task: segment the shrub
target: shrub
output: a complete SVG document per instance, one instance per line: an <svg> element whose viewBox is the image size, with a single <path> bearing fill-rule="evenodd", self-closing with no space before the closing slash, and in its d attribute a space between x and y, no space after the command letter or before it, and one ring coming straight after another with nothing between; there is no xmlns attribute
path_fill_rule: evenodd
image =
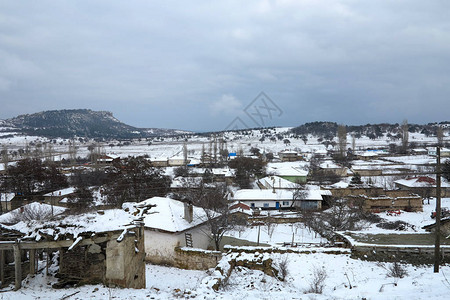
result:
<svg viewBox="0 0 450 300"><path fill-rule="evenodd" d="M313 277L311 281L310 282L310 289L306 291L309 293L322 294L323 290L325 286L325 281L328 276L324 267L319 268L321 267L314 266L313 271Z"/></svg>

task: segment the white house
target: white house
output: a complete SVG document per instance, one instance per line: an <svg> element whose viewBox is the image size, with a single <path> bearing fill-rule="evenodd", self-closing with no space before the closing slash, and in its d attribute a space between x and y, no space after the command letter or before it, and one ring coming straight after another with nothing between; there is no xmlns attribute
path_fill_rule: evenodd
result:
<svg viewBox="0 0 450 300"><path fill-rule="evenodd" d="M207 223L207 217L203 208L191 205L170 198L154 197L135 204L136 207L154 205L155 207L150 210L144 217L145 244L146 260L153 263L162 264L162 263L169 264L175 260L175 247L184 247L189 246L194 248L207 249L211 241L211 232Z"/></svg>
<svg viewBox="0 0 450 300"><path fill-rule="evenodd" d="M269 209L286 209L294 207L304 209L310 209L314 210L321 209L324 195L331 195L330 191L326 190L320 190L316 189L310 190L306 190L303 199L294 199L294 190L288 190L279 189L275 190L265 189L260 190L254 189L243 189L235 192L234 196L229 200L238 201L247 205L252 208Z"/></svg>

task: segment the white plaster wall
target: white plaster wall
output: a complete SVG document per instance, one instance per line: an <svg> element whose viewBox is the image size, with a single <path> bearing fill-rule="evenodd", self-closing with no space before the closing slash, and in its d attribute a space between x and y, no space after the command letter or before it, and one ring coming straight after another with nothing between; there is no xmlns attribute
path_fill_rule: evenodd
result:
<svg viewBox="0 0 450 300"><path fill-rule="evenodd" d="M145 240L144 238L146 256L146 260L155 263L169 263L175 259L175 247L182 247L186 246L185 241L185 232L177 234L173 234L154 231L153 230L145 229ZM210 242L210 234L208 237L208 227L205 225L186 231L192 234L193 242L193 247L196 248L207 249Z"/></svg>

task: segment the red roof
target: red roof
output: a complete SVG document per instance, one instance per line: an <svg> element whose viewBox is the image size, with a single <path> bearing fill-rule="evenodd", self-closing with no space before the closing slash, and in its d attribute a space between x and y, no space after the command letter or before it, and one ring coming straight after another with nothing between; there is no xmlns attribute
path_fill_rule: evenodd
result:
<svg viewBox="0 0 450 300"><path fill-rule="evenodd" d="M240 208L244 210L249 210L251 209L250 206L247 205L243 203L239 202L240 203L237 203L233 205L228 209L230 210L234 210L232 209Z"/></svg>

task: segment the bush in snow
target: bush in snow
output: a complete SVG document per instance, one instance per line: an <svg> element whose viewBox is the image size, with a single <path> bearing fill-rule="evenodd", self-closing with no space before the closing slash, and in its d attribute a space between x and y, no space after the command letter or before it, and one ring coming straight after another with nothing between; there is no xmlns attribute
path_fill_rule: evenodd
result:
<svg viewBox="0 0 450 300"><path fill-rule="evenodd" d="M408 274L408 273L406 269L403 265L398 262L394 262L387 270L388 271L387 275L388 277L399 278L403 278L407 276Z"/></svg>
<svg viewBox="0 0 450 300"><path fill-rule="evenodd" d="M326 271L324 267L320 267L314 266L313 269L313 277L310 282L310 289L306 292L309 293L322 294L323 290L325 286L325 280L326 280L328 276Z"/></svg>
<svg viewBox="0 0 450 300"><path fill-rule="evenodd" d="M288 256L283 256L285 257L281 258L277 265L278 272L278 278L282 281L284 281L289 274L289 270L288 269L289 265L289 261Z"/></svg>

